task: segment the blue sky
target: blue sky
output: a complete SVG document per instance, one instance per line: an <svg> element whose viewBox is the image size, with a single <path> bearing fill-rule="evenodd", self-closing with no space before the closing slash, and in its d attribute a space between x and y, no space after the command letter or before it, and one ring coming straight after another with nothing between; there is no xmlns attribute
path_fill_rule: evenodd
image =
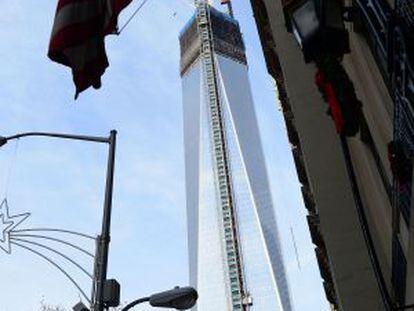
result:
<svg viewBox="0 0 414 311"><path fill-rule="evenodd" d="M81 94L77 101L73 101L74 89L69 70L48 60L46 55L56 2L51 0L14 1L0 0L0 63L0 134L7 135L27 131L44 131L99 135L107 135L111 129L118 129L118 142L109 276L116 277L122 285L122 300L127 301L153 292L187 284L187 265L181 89L179 70L178 32L193 13L191 6L184 0L166 1L150 0L120 37L109 36L106 40L110 66L103 78L103 86L99 91L89 90ZM107 148L103 145L35 138L5 145L0 151L0 198L7 196L11 213L32 212L31 218L22 224L22 228L63 228L80 231L94 235L98 233L102 207ZM249 1L234 2L236 16L240 21L247 47L251 82L282 240L289 281L296 310L328 310L307 228L303 205L281 113L278 109L275 88L266 70ZM79 293L55 268L25 250L14 247L11 255L0 253L0 311L37 311L40 299L69 308L79 300ZM66 267L89 293L89 279L70 266ZM120 24L127 19L140 2L136 0L123 13ZM289 228L293 228L301 266L299 270ZM87 267L91 267L89 259L69 251L71 256ZM93 250L93 245L75 239L75 243Z"/></svg>

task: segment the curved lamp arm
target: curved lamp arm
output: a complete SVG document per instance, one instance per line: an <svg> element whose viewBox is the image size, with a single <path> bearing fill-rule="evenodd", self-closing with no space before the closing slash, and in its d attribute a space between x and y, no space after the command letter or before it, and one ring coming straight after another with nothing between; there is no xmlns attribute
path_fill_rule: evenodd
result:
<svg viewBox="0 0 414 311"><path fill-rule="evenodd" d="M194 288L190 287L175 287L174 289L154 294L149 297L142 298L134 301L124 307L121 311L127 311L139 304L145 302L149 302L151 306L155 307L170 308L174 308L178 310L186 310L191 308L195 305L198 298L198 293Z"/></svg>
<svg viewBox="0 0 414 311"><path fill-rule="evenodd" d="M138 299L130 303L124 307L121 311L125 311L129 310L139 304L145 302L149 301L151 299L148 297L143 297L145 298Z"/></svg>
<svg viewBox="0 0 414 311"><path fill-rule="evenodd" d="M8 141L21 138L23 137L34 136L52 137L57 138L76 140L95 142L102 143L109 143L110 141L109 137L101 137L93 136L77 135L65 134L57 133L35 132L28 132L26 133L22 133L14 135L7 137L0 137L0 147L6 144Z"/></svg>

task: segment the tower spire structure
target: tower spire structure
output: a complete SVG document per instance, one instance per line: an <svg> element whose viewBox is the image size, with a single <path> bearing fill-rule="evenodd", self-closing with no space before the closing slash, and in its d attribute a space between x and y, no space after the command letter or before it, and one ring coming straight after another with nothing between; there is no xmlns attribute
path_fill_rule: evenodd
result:
<svg viewBox="0 0 414 311"><path fill-rule="evenodd" d="M231 290L231 302L233 310L248 310L248 298L245 293L242 261L237 226L235 210L230 177L230 171L227 151L226 146L218 85L217 73L214 56L214 42L210 19L209 2L202 0L196 0L196 15L198 32L200 36L200 53L202 61L202 69L207 91L207 98L211 129L211 133L213 149L213 160L215 168L215 176L219 191L219 203L221 207L221 211L223 228L222 228L225 241L226 259L227 263L228 279Z"/></svg>

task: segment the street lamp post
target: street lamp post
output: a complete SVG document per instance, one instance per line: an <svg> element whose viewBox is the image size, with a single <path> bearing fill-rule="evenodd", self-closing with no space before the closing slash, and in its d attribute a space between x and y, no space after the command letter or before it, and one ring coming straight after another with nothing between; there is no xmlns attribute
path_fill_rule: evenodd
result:
<svg viewBox="0 0 414 311"><path fill-rule="evenodd" d="M107 174L105 191L105 195L101 234L98 241L96 265L96 273L95 277L96 287L94 286L96 290L96 295L93 299L93 311L104 311L104 288L107 276L108 256L109 251L110 235L111 214L112 206L113 182L114 174L115 155L116 137L116 130L111 130L109 138L109 152L107 168Z"/></svg>
<svg viewBox="0 0 414 311"><path fill-rule="evenodd" d="M9 141L25 137L34 136L39 136L92 142L101 143L107 143L109 146L109 152L107 168L104 205L103 209L102 228L97 244L97 250L95 258L95 266L93 279L92 304L93 311L104 311L105 303L104 291L107 275L108 258L110 238L111 213L112 207L112 200L115 158L116 136L117 132L113 129L110 133L109 137L104 137L77 135L55 133L37 132L30 132L18 134L7 137L0 137L0 147L4 145Z"/></svg>

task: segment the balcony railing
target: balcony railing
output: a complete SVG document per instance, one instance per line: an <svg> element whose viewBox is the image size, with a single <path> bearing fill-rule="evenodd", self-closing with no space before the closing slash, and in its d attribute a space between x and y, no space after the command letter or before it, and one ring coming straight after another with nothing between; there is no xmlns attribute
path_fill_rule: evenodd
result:
<svg viewBox="0 0 414 311"><path fill-rule="evenodd" d="M414 2L410 0L396 0L394 11L386 0L353 0L360 17L361 28L365 35L392 97L394 101L394 141L403 147L403 153L410 161L412 170L414 154ZM404 305L405 301L406 262L403 250L397 238L399 232L394 232L392 271L392 282L397 305ZM412 176L407 180L402 181L394 177L393 190L393 204L401 213L406 223L410 224L412 196Z"/></svg>
<svg viewBox="0 0 414 311"><path fill-rule="evenodd" d="M404 152L411 160L414 155L414 126L413 128L414 120L411 105L404 97L397 93L396 95L395 102L394 118L395 122L394 127L394 140L400 142L404 148ZM400 211L406 223L409 224L411 215L412 187L412 180L404 182L394 179L394 204ZM412 170L412 164L411 168L407 168Z"/></svg>
<svg viewBox="0 0 414 311"><path fill-rule="evenodd" d="M399 22L394 29L393 38L394 63L393 66L393 81L395 105L394 114L394 140L402 143L406 156L411 159L414 157L414 78L413 53L412 46L408 46L413 43L414 38L409 38L414 30L414 5L411 1L404 0L397 1L396 18ZM412 195L411 191L412 187L412 181L402 184L394 181L395 199L395 203L399 208L408 225L410 221Z"/></svg>
<svg viewBox="0 0 414 311"><path fill-rule="evenodd" d="M362 22L367 34L370 46L379 66L380 70L389 86L389 82L391 74L391 66L393 54L392 51L392 29L393 23L392 12L386 0L379 0L375 1L367 0L356 0L355 5L360 15Z"/></svg>
<svg viewBox="0 0 414 311"><path fill-rule="evenodd" d="M414 5L412 1L413 0L398 0L396 4L397 15L401 17L402 21L401 22L407 27L407 31L412 31L414 27Z"/></svg>
<svg viewBox="0 0 414 311"><path fill-rule="evenodd" d="M414 155L414 64L412 57L414 42L414 5L412 0L396 0L394 11L386 0L355 0L355 6L360 14L362 25L366 33L367 39L381 72L394 100L394 140L402 143L406 156L412 159ZM410 215L412 181L401 183L395 180L393 189L394 195L394 204L399 208L405 220L409 225Z"/></svg>

